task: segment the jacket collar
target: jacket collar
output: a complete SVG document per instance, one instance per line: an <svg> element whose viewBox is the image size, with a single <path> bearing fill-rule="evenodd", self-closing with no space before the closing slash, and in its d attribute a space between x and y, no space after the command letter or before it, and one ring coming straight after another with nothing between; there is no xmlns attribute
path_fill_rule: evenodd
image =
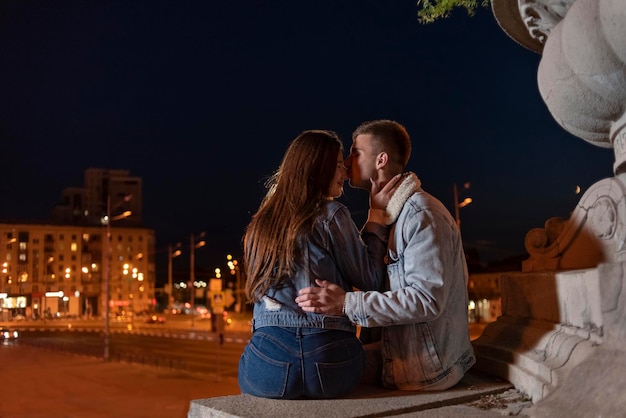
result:
<svg viewBox="0 0 626 418"><path fill-rule="evenodd" d="M407 172L403 174L404 178L393 194L386 208L385 219L386 225L390 225L395 222L408 198L420 189L421 185L420 179L412 172Z"/></svg>

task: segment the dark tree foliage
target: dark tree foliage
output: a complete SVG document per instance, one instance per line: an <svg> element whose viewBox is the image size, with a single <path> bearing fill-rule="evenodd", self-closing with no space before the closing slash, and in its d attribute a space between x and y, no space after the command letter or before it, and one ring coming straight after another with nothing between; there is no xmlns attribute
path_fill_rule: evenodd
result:
<svg viewBox="0 0 626 418"><path fill-rule="evenodd" d="M466 9L468 15L472 16L478 7L489 7L490 1L488 0L417 0L418 9L418 19L420 23L431 23L438 19L447 18L453 10L453 9L458 7Z"/></svg>

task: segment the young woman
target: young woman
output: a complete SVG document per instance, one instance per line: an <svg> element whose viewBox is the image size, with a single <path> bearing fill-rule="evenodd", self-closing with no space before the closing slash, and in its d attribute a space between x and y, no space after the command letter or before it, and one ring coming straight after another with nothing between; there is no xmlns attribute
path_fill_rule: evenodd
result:
<svg viewBox="0 0 626 418"><path fill-rule="evenodd" d="M260 397L285 399L337 397L347 393L357 385L363 372L364 353L353 324L344 316L333 316L304 312L295 301L300 289L315 285L315 278L324 278L349 291L355 287L362 290L380 290L386 279L386 267L384 261L388 231L383 221L384 210L397 180L392 180L380 191L374 186L370 195L371 208L368 221L360 235L347 208L333 199L342 195L344 182L348 177L344 164L342 143L334 132L312 130L303 132L291 142L278 169L268 182L268 192L247 228L244 240L244 264L246 271L246 296L254 305L252 326L253 334L240 359L238 379L242 392Z"/></svg>

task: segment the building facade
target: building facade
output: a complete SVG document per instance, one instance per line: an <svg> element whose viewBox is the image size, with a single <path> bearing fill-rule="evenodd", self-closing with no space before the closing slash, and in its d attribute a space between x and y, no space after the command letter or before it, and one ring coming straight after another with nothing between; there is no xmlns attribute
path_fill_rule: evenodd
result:
<svg viewBox="0 0 626 418"><path fill-rule="evenodd" d="M106 241L107 231L104 226L92 226L37 224L6 224L0 224L0 318L5 319L19 315L29 318L38 318L66 316L102 317L105 311L106 297L107 271L108 275L110 312L114 315L125 315L153 310L155 303L155 285L156 277L154 256L155 244L154 231L146 228L118 227L110 225L110 263L107 270Z"/></svg>
<svg viewBox="0 0 626 418"><path fill-rule="evenodd" d="M107 215L108 208L113 212L131 211L133 216L122 220L124 226L140 226L142 222L142 178L131 176L129 170L115 169L88 168L84 173L84 187L68 187L62 191L60 203L53 208L51 216L53 224L92 225L101 225L103 217Z"/></svg>
<svg viewBox="0 0 626 418"><path fill-rule="evenodd" d="M108 298L112 315L125 316L135 313L155 310L155 231L142 227L142 178L131 176L129 170L90 168L84 171L84 187L69 187L63 190L60 203L53 208L49 222L31 223L24 221L0 222L0 320L20 315L26 318L39 318L69 316L96 317L104 314ZM110 236L110 248L106 243Z"/></svg>

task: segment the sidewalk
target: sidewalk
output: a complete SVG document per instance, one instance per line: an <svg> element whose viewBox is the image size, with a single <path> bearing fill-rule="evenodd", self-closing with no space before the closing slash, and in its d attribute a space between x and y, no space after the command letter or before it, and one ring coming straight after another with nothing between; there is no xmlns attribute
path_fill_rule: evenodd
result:
<svg viewBox="0 0 626 418"><path fill-rule="evenodd" d="M212 376L206 376L132 364L111 362L106 364L100 359L73 355L26 346L10 345L0 345L0 417L9 418L186 418L191 400L219 396L240 394L236 379Z"/></svg>

